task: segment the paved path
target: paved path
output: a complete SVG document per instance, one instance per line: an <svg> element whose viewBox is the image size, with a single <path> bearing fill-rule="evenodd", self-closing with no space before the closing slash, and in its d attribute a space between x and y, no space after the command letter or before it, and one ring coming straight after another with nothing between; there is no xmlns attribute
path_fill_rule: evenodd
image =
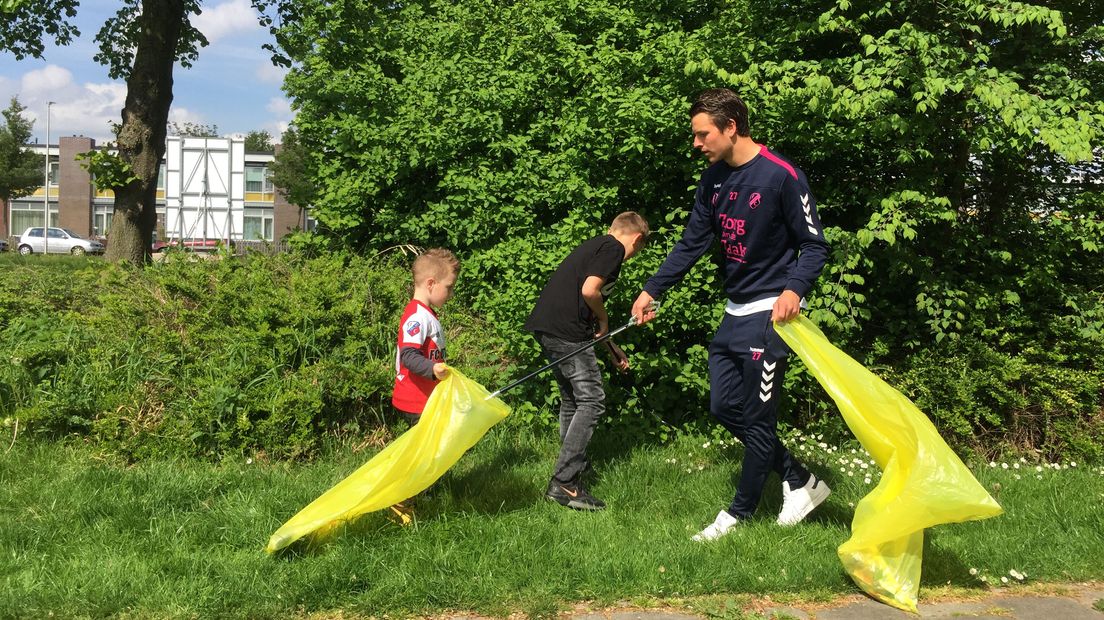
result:
<svg viewBox="0 0 1104 620"><path fill-rule="evenodd" d="M919 616L903 612L863 597L849 597L830 604L805 606L801 608L761 606L756 610L748 610L744 616L734 613L725 617L740 618L819 620L912 620L916 618L936 618L1016 620L1104 620L1104 613L1093 608L1094 604L1104 598L1104 584L1072 584L1063 588L1063 595L1010 594L996 592L983 598L960 602L936 602L918 605ZM706 616L675 610L636 610L615 608L603 610L563 615L566 620L704 620Z"/></svg>

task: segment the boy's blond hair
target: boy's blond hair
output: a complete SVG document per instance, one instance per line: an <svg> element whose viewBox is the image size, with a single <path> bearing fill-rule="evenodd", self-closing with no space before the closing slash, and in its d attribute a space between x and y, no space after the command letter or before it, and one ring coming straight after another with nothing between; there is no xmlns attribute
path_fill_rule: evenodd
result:
<svg viewBox="0 0 1104 620"><path fill-rule="evenodd" d="M626 211L616 216L613 221L610 227L610 232L641 233L646 241L650 233L649 225L645 218L634 211Z"/></svg>
<svg viewBox="0 0 1104 620"><path fill-rule="evenodd" d="M421 284L430 278L440 281L453 274L459 274L460 268L459 261L451 251L441 248L433 248L419 255L415 260L412 267L413 278L415 285Z"/></svg>

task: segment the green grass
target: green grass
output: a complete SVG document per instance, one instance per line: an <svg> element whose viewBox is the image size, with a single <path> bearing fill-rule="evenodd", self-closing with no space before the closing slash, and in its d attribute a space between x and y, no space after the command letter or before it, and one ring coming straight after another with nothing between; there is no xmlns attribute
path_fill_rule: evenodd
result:
<svg viewBox="0 0 1104 620"><path fill-rule="evenodd" d="M731 498L740 449L688 436L666 446L605 444L601 430L593 449L598 476L591 489L611 507L593 515L566 510L541 498L556 449L554 436L538 436L509 420L498 426L419 501L417 526L400 528L380 513L369 514L323 546L269 557L262 550L270 534L285 520L372 455L339 445L313 463L158 461L128 465L81 446L18 441L0 460L0 617L85 617L115 615L134 618L303 616L337 610L346 617L369 615L397 617L453 610L503 616L515 611L543 617L582 599L598 606L623 601L646 605L698 599L723 608L749 594L817 601L857 592L836 558L835 548L847 538L853 505L872 487L839 465L839 452L804 453L836 492L805 524L785 530L773 525L781 494L772 481L756 521L714 544L695 544L688 539ZM984 588L1016 570L1030 582L1090 580L1104 577L1104 534L1104 469L1083 466L1038 472L1025 464L1021 469L980 466L976 474L1004 506L1006 514L988 521L944 526L929 531L922 587Z"/></svg>
<svg viewBox="0 0 1104 620"><path fill-rule="evenodd" d="M53 254L46 256L39 254L23 256L18 253L13 246L8 252L0 252L0 266L5 268L16 267L36 268L47 267L52 270L61 271L87 268L91 264L95 265L104 263L101 255L87 255L75 256L67 254Z"/></svg>

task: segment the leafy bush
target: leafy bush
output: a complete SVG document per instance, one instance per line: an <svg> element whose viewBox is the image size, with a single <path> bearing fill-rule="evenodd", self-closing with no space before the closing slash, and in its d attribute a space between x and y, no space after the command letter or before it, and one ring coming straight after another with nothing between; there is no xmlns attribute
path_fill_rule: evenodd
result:
<svg viewBox="0 0 1104 620"><path fill-rule="evenodd" d="M392 381L397 320L410 295L409 270L400 261L332 255L309 259L291 254L195 261L183 254L173 254L168 262L138 270L99 263L74 273L41 265L23 268L0 286L0 310L9 319L0 330L0 346L5 353L0 369L0 405L34 432L55 436L79 434L135 457L157 454L182 454L218 457L225 454L262 451L274 457L298 457L314 453L325 436L367 432L386 424ZM444 321L450 341L450 360L468 371L467 363L481 360L470 372L476 379L491 380L495 368L481 364L500 349L490 329L455 303L446 308ZM17 293L33 280L38 288L33 295Z"/></svg>
<svg viewBox="0 0 1104 620"><path fill-rule="evenodd" d="M1093 452L1101 427L1104 332L1104 228L1099 156L1104 134L1104 91L1097 61L1104 4L1061 1L1045 7L1006 0L931 6L914 0L876 7L860 2L814 2L803 6L804 18L778 19L791 8L777 3L697 0L677 6L632 0L579 2L458 0L401 5L304 0L276 3L283 10L276 34L281 53L294 61L286 83L318 195L316 216L329 238L357 251L374 251L396 243L442 244L462 253L472 267L462 295L501 333L514 357L535 365L537 345L519 329L549 271L577 242L602 231L617 211L637 209L659 230L655 244L627 267L610 306L613 317L623 317L635 292L677 240L701 163L689 150L686 110L702 88L729 85L741 91L750 106L752 137L790 156L808 174L833 253L810 299L809 314L839 345L916 397L957 444L999 450L1012 446ZM625 335L635 369L632 378L613 377L608 422L623 432L669 433L660 421L707 421L704 346L714 331L722 300L715 270L703 260L667 298L655 325ZM785 420L831 434L844 432L824 394L798 366L789 376ZM556 400L550 381L538 381L518 389L525 416ZM318 36L320 23L341 36Z"/></svg>

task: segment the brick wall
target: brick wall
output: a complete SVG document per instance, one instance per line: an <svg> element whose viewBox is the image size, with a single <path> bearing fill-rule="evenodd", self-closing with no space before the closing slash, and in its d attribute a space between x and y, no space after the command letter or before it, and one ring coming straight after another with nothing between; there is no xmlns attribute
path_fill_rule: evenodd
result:
<svg viewBox="0 0 1104 620"><path fill-rule="evenodd" d="M274 241L279 241L289 233L298 228L302 229L303 225L300 209L296 206L289 203L278 188L275 189L273 230Z"/></svg>
<svg viewBox="0 0 1104 620"><path fill-rule="evenodd" d="M60 137L59 146L59 189L58 212L60 226L71 230L84 237L90 236L92 231L92 212L93 188L89 173L81 167L75 155L94 149L95 143L90 137Z"/></svg>
<svg viewBox="0 0 1104 620"><path fill-rule="evenodd" d="M273 212L273 233L274 241L278 242L285 236L297 228L301 229L304 225L302 211L296 206L288 203L280 188L276 187L275 192ZM281 150L281 145L276 145L274 153L278 156Z"/></svg>

